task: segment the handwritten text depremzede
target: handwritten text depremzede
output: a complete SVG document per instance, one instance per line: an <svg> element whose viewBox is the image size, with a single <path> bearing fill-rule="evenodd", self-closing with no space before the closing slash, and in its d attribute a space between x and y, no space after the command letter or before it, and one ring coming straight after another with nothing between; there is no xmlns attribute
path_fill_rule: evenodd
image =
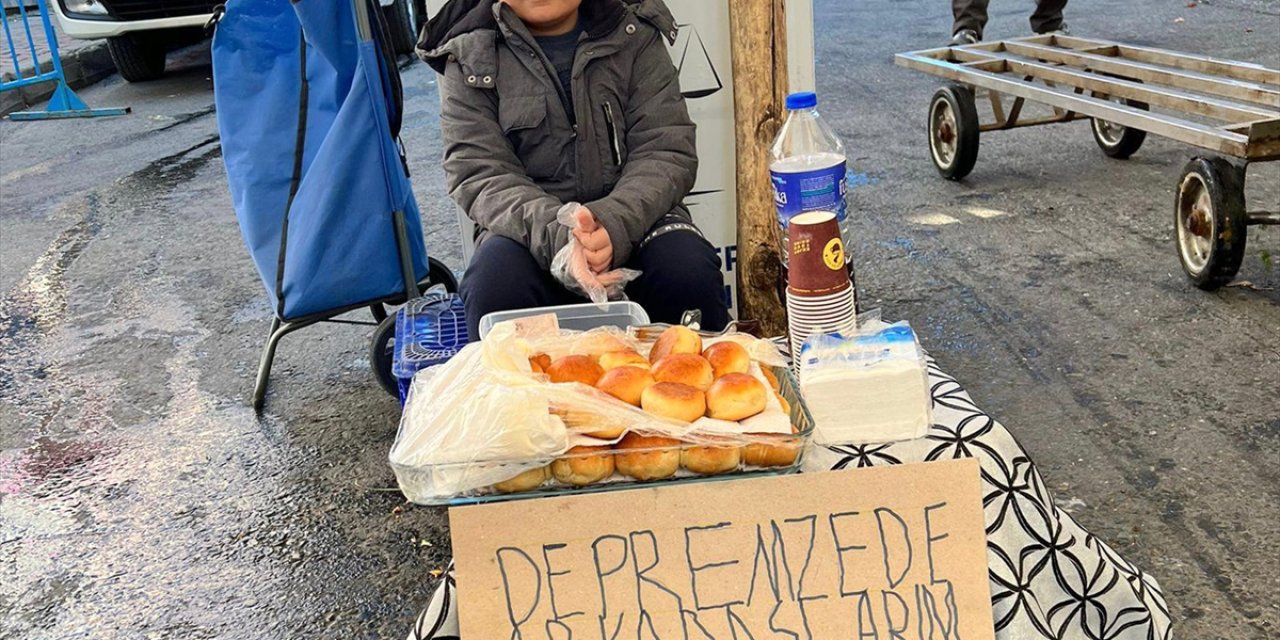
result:
<svg viewBox="0 0 1280 640"><path fill-rule="evenodd" d="M727 522L683 527L678 531L663 531L681 538L675 545L659 543L658 533L650 529L603 535L576 544L547 542L534 548L507 546L497 549L493 557L502 575L507 618L512 640L628 639L637 638L708 640L817 639L808 621L811 608L843 610L849 631L840 638L890 640L959 639L953 582L939 572L933 558L950 535L934 526L932 515L948 506L944 502L925 506L919 514L920 529L913 531L906 518L890 508L808 515L743 525ZM595 583L585 592L560 588L571 578ZM591 559L585 575L576 575L581 569L571 556L580 554Z"/></svg>
<svg viewBox="0 0 1280 640"><path fill-rule="evenodd" d="M988 640L994 639L986 562L986 544L977 463L966 461L691 485L461 508L451 512L463 635L496 640Z"/></svg>

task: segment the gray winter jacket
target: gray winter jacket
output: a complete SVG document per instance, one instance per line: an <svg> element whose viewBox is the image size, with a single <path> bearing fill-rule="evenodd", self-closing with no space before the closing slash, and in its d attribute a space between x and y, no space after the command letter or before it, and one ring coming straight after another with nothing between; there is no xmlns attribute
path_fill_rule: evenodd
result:
<svg viewBox="0 0 1280 640"><path fill-rule="evenodd" d="M615 266L624 265L650 228L669 213L691 222L688 210L680 203L694 185L697 168L695 134L664 39L674 42L677 27L662 0L583 0L579 20L584 29L573 63L571 89L576 125L572 123L560 97L562 92L553 68L512 8L492 0L451 0L424 30L418 43L418 54L440 74L441 117L445 148L444 164L451 196L477 224L477 241L493 233L525 244L542 267L548 268L555 253L568 242L569 230L554 219L563 202L579 202L591 210L611 235Z"/></svg>

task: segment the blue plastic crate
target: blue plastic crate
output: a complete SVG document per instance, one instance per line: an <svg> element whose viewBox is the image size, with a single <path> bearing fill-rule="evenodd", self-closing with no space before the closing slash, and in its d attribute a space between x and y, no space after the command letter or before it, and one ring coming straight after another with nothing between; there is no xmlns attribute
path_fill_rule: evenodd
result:
<svg viewBox="0 0 1280 640"><path fill-rule="evenodd" d="M397 383L399 401L402 407L405 405L412 381L412 377L406 378L402 378L396 377Z"/></svg>
<svg viewBox="0 0 1280 640"><path fill-rule="evenodd" d="M400 401L404 405L414 375L422 369L446 362L460 351L469 342L465 314L461 298L454 294L433 291L404 305L397 313L395 349L392 370L393 375L397 378Z"/></svg>

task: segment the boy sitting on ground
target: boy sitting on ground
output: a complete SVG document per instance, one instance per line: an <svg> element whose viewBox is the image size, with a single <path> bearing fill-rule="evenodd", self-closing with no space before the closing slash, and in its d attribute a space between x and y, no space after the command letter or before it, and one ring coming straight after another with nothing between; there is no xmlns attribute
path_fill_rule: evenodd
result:
<svg viewBox="0 0 1280 640"><path fill-rule="evenodd" d="M624 266L642 273L624 289L628 297L642 305L654 321L677 323L686 310L701 310L703 328L718 330L729 321L718 254L694 225L683 200L695 182L697 164L695 132L665 44L677 36L673 18L661 0L450 0L427 26L418 45L419 54L440 74L441 118L445 147L444 166L451 196L475 223L477 248L460 287L473 340L481 317L493 311L584 302L551 275L552 258L576 237L591 274L602 275ZM581 203L572 228L556 220L558 210L567 202Z"/></svg>

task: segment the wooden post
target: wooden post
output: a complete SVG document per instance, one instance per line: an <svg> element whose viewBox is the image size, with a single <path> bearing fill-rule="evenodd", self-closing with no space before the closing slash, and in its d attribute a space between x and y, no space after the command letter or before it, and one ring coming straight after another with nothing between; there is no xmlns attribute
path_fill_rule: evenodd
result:
<svg viewBox="0 0 1280 640"><path fill-rule="evenodd" d="M768 170L770 146L785 117L783 106L788 89L786 48L785 9L783 0L727 0L729 4L737 163L737 185L738 318L759 321L764 336L783 335L786 331L784 304L780 297L781 263L780 239Z"/></svg>

